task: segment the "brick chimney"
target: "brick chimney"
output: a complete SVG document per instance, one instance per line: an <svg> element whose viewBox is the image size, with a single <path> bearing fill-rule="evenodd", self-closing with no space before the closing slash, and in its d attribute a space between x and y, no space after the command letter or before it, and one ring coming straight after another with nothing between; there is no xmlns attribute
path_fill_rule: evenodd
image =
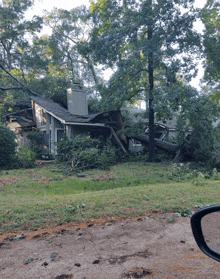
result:
<svg viewBox="0 0 220 279"><path fill-rule="evenodd" d="M87 99L87 95L82 88L82 86L78 83L74 83L72 88L67 89L67 98L68 110L71 114L76 115L88 115L88 108Z"/></svg>

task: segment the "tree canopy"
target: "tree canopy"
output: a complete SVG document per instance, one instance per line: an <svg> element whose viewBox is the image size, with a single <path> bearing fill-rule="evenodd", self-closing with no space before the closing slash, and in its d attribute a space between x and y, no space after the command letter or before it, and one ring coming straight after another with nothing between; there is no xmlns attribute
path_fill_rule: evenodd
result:
<svg viewBox="0 0 220 279"><path fill-rule="evenodd" d="M89 51L85 47L90 39L90 34L93 27L92 21L88 18L89 10L84 6L80 6L69 11L61 9L55 9L47 13L44 18L45 24L50 26L52 30L52 34L49 38L48 46L51 54L51 61L53 65L59 65L59 68L66 69L68 78L72 82L81 82L87 90L87 92L91 94L99 91L99 87L102 82L102 78L98 69L94 63Z"/></svg>
<svg viewBox="0 0 220 279"><path fill-rule="evenodd" d="M20 0L14 1L2 0L0 7L0 76L1 78L0 89L6 100L13 99L13 94L19 96L24 95L24 90L28 90L30 93L25 76L34 63L33 58L30 53L31 43L30 38L36 36L36 33L41 29L43 21L40 17L36 16L31 20L26 20L25 16L25 12L33 5L33 1L27 0Z"/></svg>
<svg viewBox="0 0 220 279"><path fill-rule="evenodd" d="M24 95L24 91L40 94L59 102L61 105L66 106L66 89L70 87L74 82L80 82L86 89L88 94L94 95L99 92L103 79L101 72L93 62L92 58L89 52L84 49L89 39L89 35L92 28L91 20L88 17L89 10L84 5L68 11L55 8L51 11L46 12L44 19L36 16L30 21L26 21L24 16L25 12L34 2L21 0L19 8L14 2L7 1L3 2L0 12L1 46L0 66L2 75L2 82L0 88L7 100L16 98ZM35 32L39 31L43 23L51 28L51 35L40 36Z"/></svg>
<svg viewBox="0 0 220 279"><path fill-rule="evenodd" d="M205 28L203 37L204 41L203 46L204 44L205 64L205 79L211 87L211 89L214 98L218 103L220 98L220 54L219 56L220 50L220 5L219 1L215 0L208 0L205 6L200 13Z"/></svg>
<svg viewBox="0 0 220 279"><path fill-rule="evenodd" d="M198 92L189 85L189 81L196 75L196 67L195 56L204 54L206 58L205 63L206 68L205 79L209 81L215 90L213 95L218 102L220 97L219 82L220 72L219 63L219 4L217 0L208 0L204 9L198 10L193 7L194 0L122 0L105 0L91 1L90 9L82 6L70 10L56 9L46 12L44 18L35 15L32 20L26 20L25 13L33 4L33 0L19 0L15 1L3 0L0 6L0 93L4 95L7 110L12 105L15 99L23 98L26 93L39 94L66 105L66 90L74 82L79 82L84 85L89 95L93 97L99 97L93 100L94 106L101 104L102 110L119 109L127 102L133 102L139 99L146 100L147 104L146 114L149 121L150 157L154 159L154 118L163 119L171 118L174 112L181 117L188 114L189 103L195 104L199 98ZM200 16L205 26L203 37L194 28L194 23ZM42 36L37 33L44 24L51 28L51 34ZM102 70L111 68L112 74L108 82L104 82Z"/></svg>
<svg viewBox="0 0 220 279"><path fill-rule="evenodd" d="M169 99L177 89L182 87L182 83L178 74L181 74L185 81L189 81L194 74L195 64L193 57L200 49L200 35L194 30L193 24L198 16L192 5L194 1L186 1L176 0L170 1L160 0L156 1L152 0L136 1L131 0L121 1L100 0L92 4L92 15L95 26L92 35L91 47L94 51L96 60L111 67L115 70L108 87L103 93L103 99L105 103L109 103L113 106L119 108L125 101L140 96L148 102L150 148L151 158L154 158L154 120L155 108L159 109L158 104ZM168 103L169 108L173 101Z"/></svg>

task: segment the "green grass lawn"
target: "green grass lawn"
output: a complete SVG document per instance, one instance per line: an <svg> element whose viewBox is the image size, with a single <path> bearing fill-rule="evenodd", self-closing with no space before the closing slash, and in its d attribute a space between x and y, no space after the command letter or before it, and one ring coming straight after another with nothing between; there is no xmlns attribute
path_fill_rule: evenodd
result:
<svg viewBox="0 0 220 279"><path fill-rule="evenodd" d="M30 230L63 223L81 221L91 218L97 218L105 216L132 215L140 215L157 210L165 212L169 211L176 212L183 212L189 208L193 208L197 205L216 204L220 203L220 181L217 173L214 180L211 176L198 170L194 171L183 165L179 167L175 165L158 163L139 163L135 162L121 164L114 166L108 171L92 170L83 172L85 178L80 178L75 175L71 176L66 176L61 172L57 171L57 166L52 165L39 168L25 170L0 171L0 231Z"/></svg>

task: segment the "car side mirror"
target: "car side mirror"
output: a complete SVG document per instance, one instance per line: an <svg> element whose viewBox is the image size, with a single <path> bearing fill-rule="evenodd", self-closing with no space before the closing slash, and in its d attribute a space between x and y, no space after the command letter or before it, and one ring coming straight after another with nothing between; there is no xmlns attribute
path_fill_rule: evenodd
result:
<svg viewBox="0 0 220 279"><path fill-rule="evenodd" d="M200 210L194 214L191 218L191 225L193 234L197 244L202 251L203 252L210 257L220 262L220 205L214 205L216 206L211 206Z"/></svg>

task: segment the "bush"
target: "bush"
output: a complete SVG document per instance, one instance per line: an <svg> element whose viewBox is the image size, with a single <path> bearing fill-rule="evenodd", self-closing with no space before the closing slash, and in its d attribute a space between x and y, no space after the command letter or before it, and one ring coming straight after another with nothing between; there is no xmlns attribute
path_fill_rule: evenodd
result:
<svg viewBox="0 0 220 279"><path fill-rule="evenodd" d="M74 139L69 140L66 136L57 144L58 159L63 162L65 161L70 163L75 170L80 169L96 168L107 169L111 165L116 164L116 153L113 147L103 145L103 142L97 139L94 139L88 136L78 136Z"/></svg>
<svg viewBox="0 0 220 279"><path fill-rule="evenodd" d="M107 147L109 148L103 149L98 158L98 167L105 170L109 168L109 166L116 164L117 162L116 152L114 148L111 147Z"/></svg>
<svg viewBox="0 0 220 279"><path fill-rule="evenodd" d="M180 115L177 126L178 134L177 138L178 144L182 147L182 151L185 156L185 160L192 160L196 162L209 162L213 156L214 146L214 131L213 122L217 113L215 104L211 103L206 96L200 96L200 97L190 101L192 102L187 106L188 111L186 111ZM190 135L185 138L185 133L187 129L191 127L192 131L191 135ZM186 119L190 122L187 125Z"/></svg>
<svg viewBox="0 0 220 279"><path fill-rule="evenodd" d="M36 154L36 153L29 149L24 146L19 150L19 151L17 155L19 164L22 166L20 167L27 168L31 168L35 166Z"/></svg>
<svg viewBox="0 0 220 279"><path fill-rule="evenodd" d="M213 136L212 123L210 123L210 126L206 126L206 130L205 127L195 127L191 135L186 139L184 144L182 147L182 149L186 158L186 159L190 159L196 162L208 162L212 157L213 153L213 149L214 143Z"/></svg>
<svg viewBox="0 0 220 279"><path fill-rule="evenodd" d="M57 148L58 158L60 161L67 161L72 160L73 156L74 153L75 155L75 152L82 152L82 151L94 148L101 148L101 143L99 140L90 138L89 136L82 136L80 135L76 137L73 139L68 139L68 138L65 134L61 141L57 144Z"/></svg>
<svg viewBox="0 0 220 279"><path fill-rule="evenodd" d="M72 156L72 152L74 149L74 145L75 145L73 140L69 140L67 136L64 133L64 136L58 144L57 142L57 146L58 160L60 160L62 162L71 160Z"/></svg>
<svg viewBox="0 0 220 279"><path fill-rule="evenodd" d="M211 167L214 168L216 168L219 172L220 168L220 126L218 125L214 130L214 143L212 157L209 163L210 163Z"/></svg>
<svg viewBox="0 0 220 279"><path fill-rule="evenodd" d="M18 144L16 142L16 137L15 133L8 128L1 125L0 126L0 167L3 168L9 168L12 166L15 159L16 152L16 148Z"/></svg>
<svg viewBox="0 0 220 279"><path fill-rule="evenodd" d="M72 166L75 168L89 168L96 167L98 162L99 154L99 150L95 148L87 148L87 149L79 151L74 151L72 154Z"/></svg>
<svg viewBox="0 0 220 279"><path fill-rule="evenodd" d="M36 131L31 131L27 136L27 137L31 142L31 150L35 153L36 159L41 159L50 158L49 152L44 147L44 141L45 143L44 134L42 132Z"/></svg>

